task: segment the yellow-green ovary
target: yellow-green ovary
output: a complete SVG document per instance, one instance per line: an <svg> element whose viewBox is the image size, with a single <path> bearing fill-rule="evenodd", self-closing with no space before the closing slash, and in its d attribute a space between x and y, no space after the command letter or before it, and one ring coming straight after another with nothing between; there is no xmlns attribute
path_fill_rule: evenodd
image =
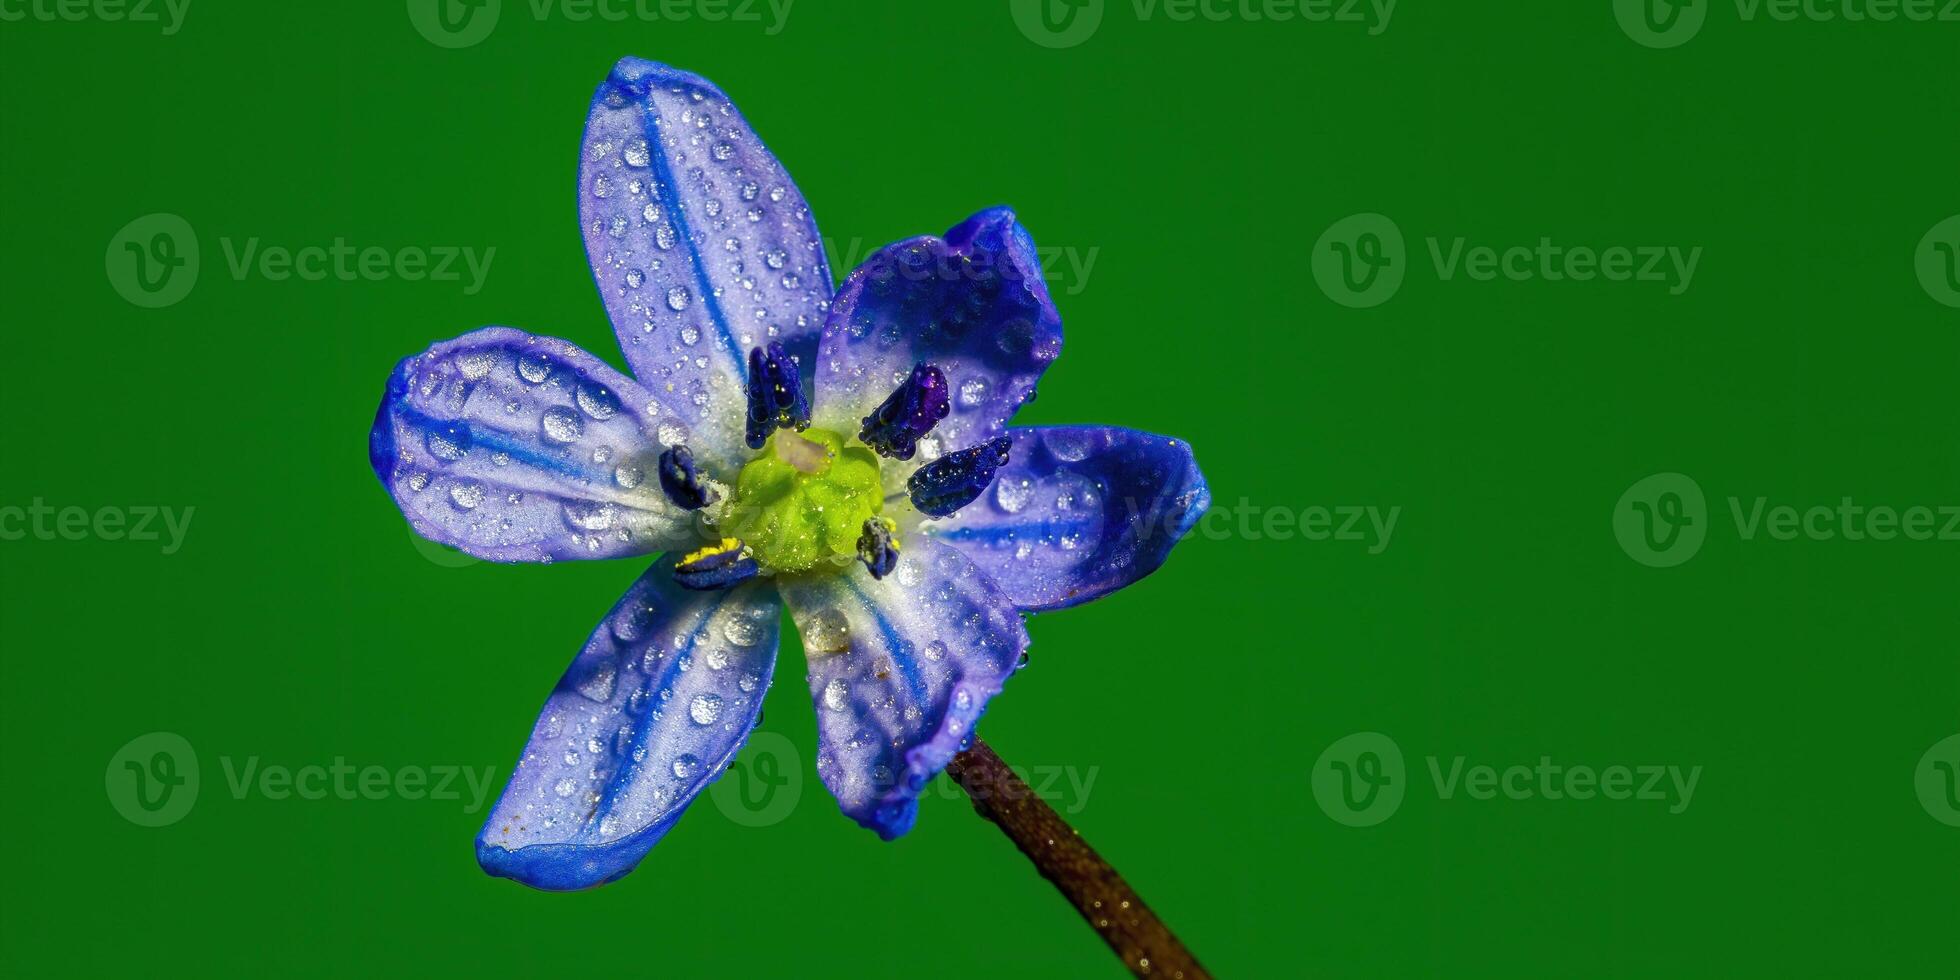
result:
<svg viewBox="0 0 1960 980"><path fill-rule="evenodd" d="M725 532L746 542L764 573L791 573L810 569L828 557L854 558L865 520L882 512L883 496L877 456L863 445L846 446L843 436L816 428L799 433L785 429L771 436L759 455L742 468L725 520Z"/></svg>

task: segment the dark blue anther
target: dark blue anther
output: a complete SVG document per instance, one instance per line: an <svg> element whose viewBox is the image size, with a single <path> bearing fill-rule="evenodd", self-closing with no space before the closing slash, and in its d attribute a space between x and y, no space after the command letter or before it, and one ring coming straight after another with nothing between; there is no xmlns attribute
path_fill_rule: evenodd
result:
<svg viewBox="0 0 1960 980"><path fill-rule="evenodd" d="M752 450L762 448L771 432L782 427L807 428L810 422L810 406L802 388L799 369L778 342L772 342L766 348L758 347L750 350L748 366L748 409L745 441Z"/></svg>
<svg viewBox="0 0 1960 980"><path fill-rule="evenodd" d="M728 588L759 574L760 569L749 548L738 539L725 538L718 544L706 547L688 555L675 566L675 582L684 588L699 591L709 591Z"/></svg>
<svg viewBox="0 0 1960 980"><path fill-rule="evenodd" d="M857 554L874 579L882 579L896 567L898 560L898 546L892 538L893 524L886 519L874 516L864 522L862 534L856 544Z"/></svg>
<svg viewBox="0 0 1960 980"><path fill-rule="evenodd" d="M914 367L909 378L902 384L871 414L865 417L859 439L881 455L907 461L915 454L917 442L950 412L950 404L946 379L939 367L921 362Z"/></svg>
<svg viewBox="0 0 1960 980"><path fill-rule="evenodd" d="M707 504L707 493L699 481L699 476L690 450L683 444L676 444L663 452L658 459L658 475L660 486L668 498L677 506L687 510L698 510Z"/></svg>
<svg viewBox="0 0 1960 980"><path fill-rule="evenodd" d="M907 486L911 501L920 512L931 517L949 516L977 498L991 482L998 468L1008 462L1011 438L1002 436L974 447L945 455L921 467L911 475Z"/></svg>

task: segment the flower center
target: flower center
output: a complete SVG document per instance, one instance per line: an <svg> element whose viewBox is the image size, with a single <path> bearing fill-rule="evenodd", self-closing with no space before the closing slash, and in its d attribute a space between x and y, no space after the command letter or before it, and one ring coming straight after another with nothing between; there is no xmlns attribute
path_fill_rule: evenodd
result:
<svg viewBox="0 0 1960 980"><path fill-rule="evenodd" d="M741 469L724 521L725 532L747 543L763 573L790 573L808 570L828 558L840 564L856 559L866 522L883 510L884 497L877 456L862 444L846 447L844 437L834 432L813 428L800 432L781 428L769 437L761 452Z"/></svg>

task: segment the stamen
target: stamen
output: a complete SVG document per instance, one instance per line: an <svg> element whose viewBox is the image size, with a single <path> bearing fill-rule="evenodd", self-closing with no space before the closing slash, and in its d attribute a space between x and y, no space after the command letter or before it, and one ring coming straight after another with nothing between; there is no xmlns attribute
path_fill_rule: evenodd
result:
<svg viewBox="0 0 1960 980"><path fill-rule="evenodd" d="M699 591L709 591L728 588L759 574L760 569L747 545L737 538L724 538L717 544L706 547L685 556L675 567L675 582L684 588Z"/></svg>
<svg viewBox="0 0 1960 980"><path fill-rule="evenodd" d="M859 439L881 455L907 461L915 454L917 442L950 412L947 383L942 371L934 365L919 362L913 369L910 376L871 414L865 417Z"/></svg>
<svg viewBox="0 0 1960 980"><path fill-rule="evenodd" d="M698 510L707 504L707 492L700 482L698 473L690 450L683 444L676 444L663 452L658 459L658 475L661 488L668 498L677 506L687 510Z"/></svg>
<svg viewBox="0 0 1960 980"><path fill-rule="evenodd" d="M974 447L945 455L919 468L909 479L907 486L913 506L929 517L948 517L977 498L991 482L998 468L1007 463L1012 442L1009 437L1001 436Z"/></svg>
<svg viewBox="0 0 1960 980"><path fill-rule="evenodd" d="M864 521L863 532L856 545L858 557L863 562L874 579L881 579L897 566L899 546L893 535L897 525L889 519L875 516Z"/></svg>
<svg viewBox="0 0 1960 980"><path fill-rule="evenodd" d="M766 348L758 347L750 350L748 367L748 408L745 441L751 449L762 449L770 432L778 428L793 427L801 432L810 425L810 407L801 385L800 372L796 364L786 353L779 342L772 342Z"/></svg>

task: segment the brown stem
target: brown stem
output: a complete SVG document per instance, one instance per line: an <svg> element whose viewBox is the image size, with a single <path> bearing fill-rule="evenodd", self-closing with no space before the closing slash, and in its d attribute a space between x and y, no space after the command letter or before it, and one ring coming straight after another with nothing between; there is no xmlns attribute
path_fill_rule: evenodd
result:
<svg viewBox="0 0 1960 980"><path fill-rule="evenodd" d="M1121 876L983 742L975 737L971 747L956 755L946 771L969 794L978 813L997 825L1036 866L1040 873L1058 888L1136 976L1180 980L1211 980L1209 974Z"/></svg>

